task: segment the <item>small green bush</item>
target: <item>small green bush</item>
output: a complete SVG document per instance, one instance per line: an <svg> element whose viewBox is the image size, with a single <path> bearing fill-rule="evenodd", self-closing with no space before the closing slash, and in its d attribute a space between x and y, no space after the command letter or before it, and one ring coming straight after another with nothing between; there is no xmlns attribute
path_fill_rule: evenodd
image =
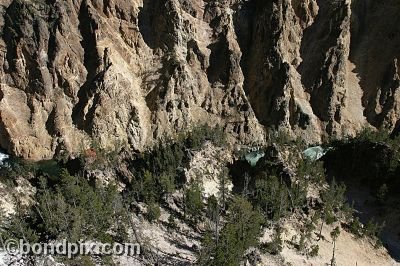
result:
<svg viewBox="0 0 400 266"><path fill-rule="evenodd" d="M319 250L319 246L317 245L312 245L310 248L309 253L308 253L310 257L314 257L318 256Z"/></svg>
<svg viewBox="0 0 400 266"><path fill-rule="evenodd" d="M278 227L271 242L265 243L262 247L263 250L268 253L273 255L277 255L282 251L283 247L283 241L281 236L282 230L280 227Z"/></svg>
<svg viewBox="0 0 400 266"><path fill-rule="evenodd" d="M171 229L175 229L177 228L177 224L175 220L175 219L172 214L168 217L168 227Z"/></svg>
<svg viewBox="0 0 400 266"><path fill-rule="evenodd" d="M193 128L191 132L189 132L186 141L186 147L193 149L198 149L203 145L205 141L209 141L218 146L223 146L226 142L226 136L222 128L218 127L211 127L207 124L203 124L203 125Z"/></svg>
<svg viewBox="0 0 400 266"><path fill-rule="evenodd" d="M152 202L148 204L147 210L146 218L151 222L157 221L159 218L161 214L160 206L156 203Z"/></svg>
<svg viewBox="0 0 400 266"><path fill-rule="evenodd" d="M350 222L349 227L349 229L351 233L357 237L362 237L363 233L363 226L361 222L360 222L358 217L356 217Z"/></svg>

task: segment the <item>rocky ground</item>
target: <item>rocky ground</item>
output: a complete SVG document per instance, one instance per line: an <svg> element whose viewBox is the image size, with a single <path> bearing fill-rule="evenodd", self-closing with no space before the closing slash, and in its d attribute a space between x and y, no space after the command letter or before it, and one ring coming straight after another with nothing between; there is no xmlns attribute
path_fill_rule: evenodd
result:
<svg viewBox="0 0 400 266"><path fill-rule="evenodd" d="M161 265L193 265L197 259L197 253L201 245L201 232L204 228L205 224L190 225L183 219L182 194L180 190L169 196L161 210L160 218L155 222L149 222L146 217L146 205L138 203L137 209L141 211L131 215L132 228L131 233L136 242L140 243L143 249L151 250L151 256L139 257L114 257L114 260L123 265L144 265L148 263L161 263ZM334 227L341 224L323 225L322 237L318 237L318 227L313 232L308 245L318 244L319 248L318 256L312 257L298 251L293 244L293 239L299 237L306 217L295 213L281 221L282 231L283 248L279 255L272 255L261 251L257 249L250 251L246 265L330 265L333 244L330 233ZM204 188L203 193L204 198L214 195L218 197L219 193L218 176L228 164L238 159L238 147L234 148L230 147L223 148L215 146L208 142L200 149L192 153L189 166L185 171L188 179L201 179ZM392 258L384 247L375 247L373 241L367 238L358 238L342 228L336 246L335 254L337 265L400 265ZM4 197L0 200L3 213L14 213L15 204L15 197L22 199L25 204L30 204L30 197L35 193L33 188L26 179L20 178L16 186L6 186L1 184L1 192ZM1 253L0 258L0 265L22 265L26 265L24 259ZM260 243L270 242L276 232L268 227L261 233ZM50 257L39 258L38 265L65 265L56 262ZM317 188L312 188L307 197L312 198L318 197ZM170 226L170 216L174 217L175 227ZM293 162L288 162L286 167L290 168ZM283 152L281 156L285 157L288 152ZM229 189L232 190L232 184L228 184ZM350 187L350 192L354 190Z"/></svg>

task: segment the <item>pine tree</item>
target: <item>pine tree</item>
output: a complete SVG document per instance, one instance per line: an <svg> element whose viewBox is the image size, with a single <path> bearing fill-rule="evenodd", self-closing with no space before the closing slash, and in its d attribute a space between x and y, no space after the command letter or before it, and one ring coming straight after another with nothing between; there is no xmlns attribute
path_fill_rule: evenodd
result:
<svg viewBox="0 0 400 266"><path fill-rule="evenodd" d="M337 239L339 236L340 235L340 231L339 227L335 227L331 233L330 234L333 241L333 249L332 253L331 266L332 266L336 265L335 253L336 249L336 243Z"/></svg>
<svg viewBox="0 0 400 266"><path fill-rule="evenodd" d="M226 204L228 196L229 191L228 186L228 171L225 167L218 177L219 194L219 198L221 206L221 209L224 211L226 207Z"/></svg>
<svg viewBox="0 0 400 266"><path fill-rule="evenodd" d="M209 218L210 222L210 228L213 232L213 236L215 240L217 246L219 241L220 221L220 208L218 202L218 201L214 195L211 195L207 200L207 217Z"/></svg>
<svg viewBox="0 0 400 266"><path fill-rule="evenodd" d="M216 253L212 265L238 265L243 255L244 251L250 247L258 244L258 239L263 221L263 217L258 212L254 210L250 202L242 197L236 196L233 200L229 208L228 213L227 222L221 233L220 240L216 249Z"/></svg>
<svg viewBox="0 0 400 266"><path fill-rule="evenodd" d="M161 214L160 208L158 204L154 202L150 202L147 207L147 213L146 215L148 220L151 222L158 220Z"/></svg>
<svg viewBox="0 0 400 266"><path fill-rule="evenodd" d="M196 219L201 217L201 214L204 206L202 198L202 188L200 184L196 181L192 181L186 189L185 194L184 201L185 199L185 214L188 214L192 220L193 221L197 220Z"/></svg>
<svg viewBox="0 0 400 266"><path fill-rule="evenodd" d="M242 194L243 197L247 197L249 193L249 185L251 176L246 172L244 175L244 182Z"/></svg>
<svg viewBox="0 0 400 266"><path fill-rule="evenodd" d="M346 188L344 184L337 184L334 177L328 189L323 190L321 193L321 198L324 205L322 213L323 215L319 235L319 241L322 235L322 230L324 223L331 224L336 221L338 217L344 209L346 199L345 198L345 194Z"/></svg>

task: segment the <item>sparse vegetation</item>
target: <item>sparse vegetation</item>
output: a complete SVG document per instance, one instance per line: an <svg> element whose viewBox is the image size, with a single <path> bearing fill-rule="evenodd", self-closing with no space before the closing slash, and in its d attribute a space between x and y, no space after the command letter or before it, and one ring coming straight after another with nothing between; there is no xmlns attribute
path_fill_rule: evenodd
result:
<svg viewBox="0 0 400 266"><path fill-rule="evenodd" d="M185 213L194 221L200 218L201 217L204 206L202 198L202 188L199 182L193 181L192 181L186 189L185 192L184 203L185 201Z"/></svg>
<svg viewBox="0 0 400 266"><path fill-rule="evenodd" d="M157 203L153 202L149 202L147 208L147 212L146 216L147 218L150 222L154 222L154 221L158 220L161 214L160 207Z"/></svg>
<svg viewBox="0 0 400 266"><path fill-rule="evenodd" d="M273 175L264 175L256 180L253 201L265 214L268 217L274 220L278 220L289 208L289 199L288 190L285 183L280 179Z"/></svg>
<svg viewBox="0 0 400 266"><path fill-rule="evenodd" d="M109 186L94 188L89 183L84 177L70 175L67 171L63 170L60 175L58 180L53 180L51 184L47 179L41 177L37 192L34 199L36 203L28 207L24 207L17 202L16 207L16 213L5 220L2 225L1 231L3 239L23 239L28 242L33 243L40 241L65 240L77 243L80 240L93 240L102 241L103 243L126 240L127 234L127 216L126 209L122 198L114 186L110 184Z"/></svg>
<svg viewBox="0 0 400 266"><path fill-rule="evenodd" d="M278 254L282 251L283 247L283 241L281 236L282 232L282 228L279 226L277 226L271 242L265 243L265 244L261 246L262 250L269 253L273 255L277 255Z"/></svg>
<svg viewBox="0 0 400 266"><path fill-rule="evenodd" d="M131 162L131 170L135 177L131 185L131 189L137 201L149 202L151 200L158 202L162 202L164 196L173 192L177 189L183 188L186 181L183 170L189 162L191 151L197 149L203 145L205 141L210 141L218 145L223 145L225 138L223 131L218 128L212 128L206 125L202 125L193 129L188 135L181 135L175 140L168 140L159 143L150 151L138 155L136 159Z"/></svg>
<svg viewBox="0 0 400 266"><path fill-rule="evenodd" d="M187 148L194 149L198 149L203 145L205 141L209 141L213 143L218 146L223 146L226 142L226 136L222 128L218 127L211 127L206 124L202 125L194 128L189 132L185 142Z"/></svg>
<svg viewBox="0 0 400 266"><path fill-rule="evenodd" d="M340 233L340 229L339 227L335 227L331 232L330 234L333 242L333 248L332 253L331 266L337 265L336 264L335 252L336 250L336 243L338 236L339 238Z"/></svg>
<svg viewBox="0 0 400 266"><path fill-rule="evenodd" d="M310 257L314 257L318 256L319 250L319 246L317 245L313 245L310 247L310 251L308 253Z"/></svg>
<svg viewBox="0 0 400 266"><path fill-rule="evenodd" d="M371 221L364 226L353 214L353 209L346 201L345 192L347 187L333 179L328 183L323 162L304 160L299 155L305 147L303 142L284 134L279 134L273 137L279 147L287 152L290 163L287 170L267 157L243 173L240 189L231 192L228 188L231 172L225 167L215 179L220 192L205 199L201 177L187 182L184 171L196 150L200 149L207 140L217 145L225 145L225 138L222 130L204 126L200 126L174 140L170 139L155 145L152 150L137 155L128 162L132 179L123 194L119 193L113 184L103 187L94 185L83 176L70 174L66 171L52 171L52 164L39 166L16 161L9 168L0 170L8 176L30 175L35 178L38 191L33 200L37 203L27 208L17 204L16 213L4 222L1 232L4 236L35 241L92 239L107 242L120 241L127 237L127 229L129 214L132 210L128 206L135 206L137 211L144 206L144 217L153 224L160 223L161 212L169 212L171 199L182 212L170 212L165 226L171 234L180 228L182 221L202 235L202 243L198 253L198 265L239 265L249 247L255 247L265 253L279 254L284 246L282 235L284 228L279 225L283 218L299 218L298 226L299 232L290 242L303 256L316 257L319 252L319 246L313 237L316 233L319 239L323 239L322 230L325 224L334 225L341 224L343 228L358 237L369 237L379 244L378 237L382 225ZM85 160L92 158L90 164L97 169L105 169L116 162L116 158L120 158L118 152L111 155L98 148L87 151ZM393 184L388 182L380 185L375 191L377 202L384 205L390 195ZM265 227L274 228L272 240L267 243L259 243L260 234ZM333 245L331 264L335 264L336 241L340 233L339 227L335 227L331 234ZM364 132L360 139L350 141L364 141L372 139L382 141L389 141L370 132ZM319 195L319 202L310 203L307 195L312 187ZM83 261L92 262L90 257L73 258L78 264ZM390 140L391 145L397 145L395 141Z"/></svg>
<svg viewBox="0 0 400 266"><path fill-rule="evenodd" d="M208 252L202 252L199 254L203 255L199 258L201 265L239 265L245 250L248 248L257 244L263 219L261 215L252 207L251 203L244 198L239 196L235 196L230 203L228 209L227 221L226 222L217 241L210 231L203 239L203 249Z"/></svg>

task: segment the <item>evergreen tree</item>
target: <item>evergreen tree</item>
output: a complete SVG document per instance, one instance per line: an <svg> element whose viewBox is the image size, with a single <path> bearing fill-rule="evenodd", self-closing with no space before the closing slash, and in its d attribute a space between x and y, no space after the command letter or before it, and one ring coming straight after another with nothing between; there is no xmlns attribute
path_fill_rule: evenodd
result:
<svg viewBox="0 0 400 266"><path fill-rule="evenodd" d="M201 217L201 214L204 206L202 198L202 188L198 181L192 181L186 189L184 198L185 200L185 214L189 215L192 220L195 221L196 219Z"/></svg>
<svg viewBox="0 0 400 266"><path fill-rule="evenodd" d="M333 249L332 253L331 266L337 265L336 264L335 252L336 250L336 244L337 238L338 238L340 234L340 230L339 227L335 227L331 233L330 232L333 243Z"/></svg>
<svg viewBox="0 0 400 266"><path fill-rule="evenodd" d="M331 224L336 221L337 221L338 217L343 209L345 205L345 194L346 188L344 184L337 184L334 177L328 189L323 190L321 193L321 198L324 204L322 212L323 215L319 235L321 239L322 231L324 223Z"/></svg>
<svg viewBox="0 0 400 266"><path fill-rule="evenodd" d="M158 220L161 214L160 208L158 204L154 202L150 202L147 207L147 213L146 215L148 220L151 222Z"/></svg>
<svg viewBox="0 0 400 266"><path fill-rule="evenodd" d="M265 172L255 180L255 189L253 199L256 205L260 207L269 218L276 220L280 218L285 212L289 206L289 199L288 190L285 183L279 178L274 175L269 175Z"/></svg>
<svg viewBox="0 0 400 266"><path fill-rule="evenodd" d="M203 240L203 256L201 259L202 265L239 265L244 253L249 247L257 245L263 222L263 217L258 212L254 210L250 202L244 198L239 196L235 196L232 201L229 207L227 220L225 225L221 232L218 243L215 242L211 233L206 234ZM208 256L204 256L204 251L209 252Z"/></svg>
<svg viewBox="0 0 400 266"><path fill-rule="evenodd" d="M220 220L220 208L218 202L218 201L214 195L211 195L207 200L207 218L209 218L210 222L209 229L213 232L213 236L215 239L216 245L217 245L219 241Z"/></svg>
<svg viewBox="0 0 400 266"><path fill-rule="evenodd" d="M222 210L225 210L228 197L229 190L228 187L228 171L225 167L218 177L219 196L219 200L221 205Z"/></svg>
<svg viewBox="0 0 400 266"><path fill-rule="evenodd" d="M81 239L94 239L106 242L110 242L115 238L124 238L126 234L124 225L127 221L121 197L115 187L111 185L106 187L96 188L90 186L88 181L82 177L69 175L67 171L63 171L61 174L57 184L51 186L47 184L46 179L42 178L35 197L36 204L31 206L25 210L21 209L13 216L11 216L7 231L20 236L25 239L28 235L35 236L34 239L42 241L64 239L75 242ZM21 236L20 228L24 228L22 235ZM115 231L118 227L118 237Z"/></svg>

